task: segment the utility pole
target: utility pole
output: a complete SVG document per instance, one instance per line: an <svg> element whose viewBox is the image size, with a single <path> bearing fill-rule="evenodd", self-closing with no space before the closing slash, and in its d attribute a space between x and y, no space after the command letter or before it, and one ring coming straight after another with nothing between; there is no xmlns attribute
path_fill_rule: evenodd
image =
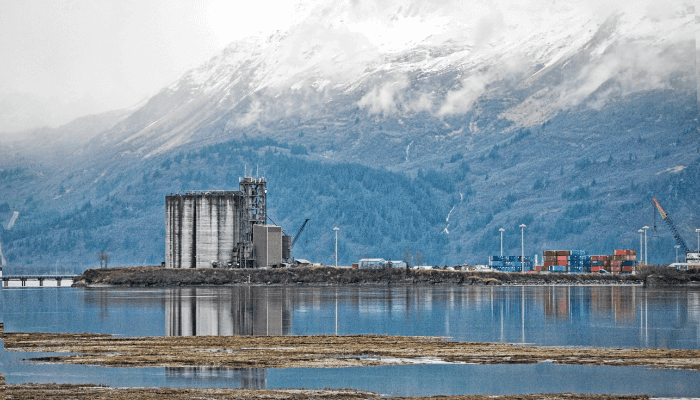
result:
<svg viewBox="0 0 700 400"><path fill-rule="evenodd" d="M643 227L644 231L644 253L645 265L648 265L648 252L647 233L647 229L649 229L649 226L645 226Z"/></svg>
<svg viewBox="0 0 700 400"><path fill-rule="evenodd" d="M334 227L333 229L335 232L335 267L339 266L338 265L338 257L337 253L338 245L337 246L338 240L338 233L339 229L338 227Z"/></svg>
<svg viewBox="0 0 700 400"><path fill-rule="evenodd" d="M643 263L643 234L644 230L643 229L639 229L638 231L640 234L640 247L639 258Z"/></svg>
<svg viewBox="0 0 700 400"><path fill-rule="evenodd" d="M501 259L503 256L503 233L505 229L503 228L501 228L499 229L500 233L500 253ZM698 230L699 232L700 230L700 229Z"/></svg>
<svg viewBox="0 0 700 400"><path fill-rule="evenodd" d="M526 227L525 223L520 225L521 229L521 272L524 272L524 228Z"/></svg>

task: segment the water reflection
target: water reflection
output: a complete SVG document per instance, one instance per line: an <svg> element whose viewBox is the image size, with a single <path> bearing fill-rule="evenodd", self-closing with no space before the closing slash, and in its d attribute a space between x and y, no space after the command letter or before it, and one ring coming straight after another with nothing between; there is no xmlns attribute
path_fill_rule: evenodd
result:
<svg viewBox="0 0 700 400"><path fill-rule="evenodd" d="M207 367L165 367L165 374L166 381L173 381L177 382L182 381L197 382L208 381L227 380L231 386L244 389L264 389L267 387L266 370L261 368L239 368Z"/></svg>
<svg viewBox="0 0 700 400"><path fill-rule="evenodd" d="M239 335L287 335L291 333L290 318L292 306L288 291L284 288L275 288L243 286L224 291L214 288L185 288L165 289L165 316L166 336Z"/></svg>
<svg viewBox="0 0 700 400"><path fill-rule="evenodd" d="M374 334L447 336L457 340L518 342L545 345L613 347L700 348L700 292L623 286L570 286L495 287L483 286L450 287L446 286L355 286L349 287L311 286L230 286L201 288L129 288L72 289L68 288L2 289L3 302L13 306L4 309L5 330L9 332L87 332L134 336L213 335L255 335Z"/></svg>
<svg viewBox="0 0 700 400"><path fill-rule="evenodd" d="M448 336L458 340L516 342L546 345L620 347L698 348L700 341L700 296L697 292L650 290L639 287L607 286L578 287L574 286L488 287L388 287L366 286L342 287L255 287L241 286L222 288L181 288L165 290L165 334L169 336L190 335L254 335L375 334Z"/></svg>

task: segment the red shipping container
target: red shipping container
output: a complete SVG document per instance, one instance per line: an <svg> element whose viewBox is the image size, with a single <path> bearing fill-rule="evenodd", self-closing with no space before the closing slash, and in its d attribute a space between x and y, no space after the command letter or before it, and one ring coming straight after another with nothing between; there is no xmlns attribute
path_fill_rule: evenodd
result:
<svg viewBox="0 0 700 400"><path fill-rule="evenodd" d="M597 266L591 266L591 272L599 272L602 268L603 267Z"/></svg>
<svg viewBox="0 0 700 400"><path fill-rule="evenodd" d="M614 272L619 272L620 270L620 266L612 266L611 269Z"/></svg>
<svg viewBox="0 0 700 400"><path fill-rule="evenodd" d="M632 272L634 269L634 267L632 266L623 266L622 269L623 272Z"/></svg>
<svg viewBox="0 0 700 400"><path fill-rule="evenodd" d="M552 265L556 265L556 262L549 261L545 261L544 264L545 267L552 266Z"/></svg>

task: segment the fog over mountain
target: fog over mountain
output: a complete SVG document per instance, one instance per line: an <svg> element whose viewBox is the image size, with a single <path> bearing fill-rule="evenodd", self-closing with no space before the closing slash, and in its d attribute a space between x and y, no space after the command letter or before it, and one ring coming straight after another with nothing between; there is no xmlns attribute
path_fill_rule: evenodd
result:
<svg viewBox="0 0 700 400"><path fill-rule="evenodd" d="M331 262L332 226L340 226L345 236L339 251L344 264L365 256L399 258L406 247L424 254L428 263L486 263L486 257L499 249L498 227L506 228L506 251L520 254L520 223L526 223L526 255L553 248L579 248L606 255L616 248L639 248L639 227L653 224L652 195L665 206L690 244L700 221L698 206L700 143L698 134L697 15L693 2L573 2L535 1L374 3L349 1L300 5L289 29L267 36L239 40L135 108L82 118L60 128L36 130L0 140L1 189L10 195L0 200L0 219L21 212L13 228L3 230L2 247L8 263L94 262L93 252L108 250L118 264L158 262L163 258L163 198L167 193L187 190L237 188L237 177L254 170L270 180L270 215L292 234L306 217L313 219L294 253L299 257ZM650 261L669 263L675 242L660 220L650 245Z"/></svg>

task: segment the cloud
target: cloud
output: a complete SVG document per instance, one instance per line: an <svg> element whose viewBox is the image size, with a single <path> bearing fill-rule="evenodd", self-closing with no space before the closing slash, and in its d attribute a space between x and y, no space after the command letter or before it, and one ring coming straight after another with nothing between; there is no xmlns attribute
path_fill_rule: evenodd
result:
<svg viewBox="0 0 700 400"><path fill-rule="evenodd" d="M462 114L467 112L472 109L477 99L485 92L487 84L491 81L492 77L488 74L475 74L466 78L461 81L461 88L457 90L448 92L444 102L438 111L438 116L443 116L453 114Z"/></svg>
<svg viewBox="0 0 700 400"><path fill-rule="evenodd" d="M614 95L624 96L635 92L664 89L668 88L668 78L675 71L682 70L685 56L682 46L664 49L650 47L641 43L626 43L628 44L611 46L600 58L583 67L575 79L564 83L557 88L559 92L559 106L562 110L576 106L589 99L591 95L595 95L589 106L599 108L607 102L607 98ZM614 85L599 91L606 82L610 82Z"/></svg>
<svg viewBox="0 0 700 400"><path fill-rule="evenodd" d="M404 104L404 109L409 112L414 112L416 113L424 111L432 111L434 104L434 95L431 93L419 93L417 97L409 100L406 100Z"/></svg>
<svg viewBox="0 0 700 400"><path fill-rule="evenodd" d="M254 99L251 104L248 112L240 117L237 121L237 125L240 127L244 127L248 126L257 121L259 116L262 111L262 107L260 101Z"/></svg>
<svg viewBox="0 0 700 400"><path fill-rule="evenodd" d="M361 108L367 108L370 114L392 114L398 111L397 105L400 100L402 91L408 87L409 81L405 75L400 75L392 81L386 82L378 87L376 87L366 94L359 100L358 105Z"/></svg>

